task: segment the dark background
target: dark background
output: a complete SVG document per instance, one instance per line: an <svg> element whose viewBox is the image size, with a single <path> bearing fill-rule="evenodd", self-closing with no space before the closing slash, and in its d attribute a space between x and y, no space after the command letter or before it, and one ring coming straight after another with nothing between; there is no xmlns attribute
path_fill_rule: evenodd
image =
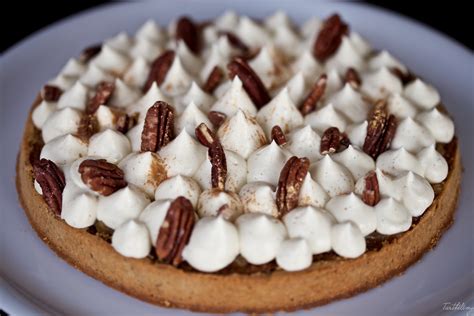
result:
<svg viewBox="0 0 474 316"><path fill-rule="evenodd" d="M9 1L8 9L3 10L2 18L5 31L2 37L0 51L4 51L25 37L45 26L63 18L78 12L110 1L85 0L77 1L66 0L60 1L32 1L26 2L25 1ZM363 1L368 3L388 9L413 18L426 24L446 34L471 49L474 49L473 40L474 37L469 26L471 18L467 16L471 11L466 4L461 6L460 1ZM11 21L5 22L9 17ZM23 14L27 10L29 14Z"/></svg>

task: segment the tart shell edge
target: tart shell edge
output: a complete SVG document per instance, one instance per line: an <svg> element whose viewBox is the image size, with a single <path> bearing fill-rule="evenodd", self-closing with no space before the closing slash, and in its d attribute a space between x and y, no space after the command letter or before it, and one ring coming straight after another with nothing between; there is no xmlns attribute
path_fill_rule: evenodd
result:
<svg viewBox="0 0 474 316"><path fill-rule="evenodd" d="M436 245L442 235L452 225L459 195L462 170L460 150L455 136L450 160L448 159L449 173L433 203L416 224L413 224L410 230L398 236L380 248L368 251L356 259L336 259L315 261L308 269L296 272L289 272L278 270L268 273L240 274L236 273L224 274L213 274L185 271L169 265L153 262L149 259L134 259L121 256L103 239L86 231L73 228L54 215L34 188L32 168L29 157L34 148L33 143L39 133L33 126L30 111L17 160L16 184L19 199L31 225L42 240L60 257L79 270L113 288L144 301L166 307L184 308L195 311L223 313L239 311L253 313L298 310L323 305L335 300L349 297L373 288L402 273ZM34 103L32 109L40 103L39 96Z"/></svg>

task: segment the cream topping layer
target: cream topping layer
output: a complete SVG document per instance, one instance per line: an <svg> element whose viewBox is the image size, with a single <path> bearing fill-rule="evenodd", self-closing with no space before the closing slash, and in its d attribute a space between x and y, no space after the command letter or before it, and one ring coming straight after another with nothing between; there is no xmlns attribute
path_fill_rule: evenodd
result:
<svg viewBox="0 0 474 316"><path fill-rule="evenodd" d="M301 27L295 26L283 12L278 12L259 23L247 17L227 12L202 29L203 45L201 53L195 54L184 41L175 39L175 22L167 30L148 20L133 37L123 33L104 41L101 51L88 62L73 58L66 63L57 76L48 82L64 90L57 101L42 101L32 112L33 125L40 130L44 144L40 156L56 163L66 174L61 217L72 227L86 228L100 221L113 230L112 245L123 256L144 259L153 248L172 200L180 196L186 197L195 209L197 221L181 256L195 269L205 272L217 271L229 265L239 255L254 266L274 261L285 271L303 270L312 264L312 255L332 251L343 257L355 259L366 251L365 237L374 232L386 235L398 234L411 228L412 217L422 216L435 197L432 184L441 183L448 175L448 163L436 149L437 143L448 143L454 138L454 122L439 106L441 96L432 85L418 78L404 85L393 69L407 75L408 67L387 51L371 54L372 48L365 39L353 31L344 36L336 52L323 62L313 57L312 46L324 22L314 18L309 20ZM241 52L222 31L232 32L253 51L260 50L248 62L268 90L271 100L262 106L255 105L239 76L223 80L213 93L206 92L204 84L215 65L225 72L227 63ZM141 152L141 137L147 110L157 101L167 101L175 110L175 138L156 152ZM398 126L389 149L374 159L363 151L373 100L386 98L388 112L397 118ZM87 158L105 159L121 168L128 185L108 196L102 196L91 190L83 181L78 171L79 164ZM279 219L276 194L281 170L291 156L308 157L311 165L301 185L296 208ZM228 169L224 191L212 187L210 158L207 149L195 138L195 128L202 122L214 130L224 149ZM103 81L116 83L108 105L100 105L94 115L99 130L87 141L79 137L80 123L96 85ZM154 60L167 49L177 52L162 83L153 83L147 91L142 91ZM347 135L351 144L338 152L322 155L320 149L323 132L330 127L336 127ZM322 73L327 75L326 89L315 110L304 117L298 109ZM366 175L374 170L382 199L373 207L362 202ZM125 135L116 126L119 111L135 117L137 122ZM286 144L278 145L271 137L271 129L278 124L286 135ZM360 87L344 81L348 68L357 69L361 80ZM212 126L209 111L222 112L226 117L221 126ZM35 180L35 189L42 195L41 189Z"/></svg>

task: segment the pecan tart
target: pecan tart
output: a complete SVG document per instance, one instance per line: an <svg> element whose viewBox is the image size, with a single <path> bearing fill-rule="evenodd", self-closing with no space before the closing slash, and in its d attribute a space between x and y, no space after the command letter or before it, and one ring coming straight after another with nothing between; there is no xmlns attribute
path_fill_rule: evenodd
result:
<svg viewBox="0 0 474 316"><path fill-rule="evenodd" d="M26 126L17 165L17 186L21 202L36 233L62 258L87 274L119 290L143 300L164 306L211 312L266 312L307 308L366 291L399 274L429 251L452 222L460 186L461 162L453 122L442 105L436 88L411 73L400 61L386 51L376 51L336 13L324 20L313 18L301 26L294 25L282 11L259 22L230 12L211 21L198 22L189 17L181 17L166 30L149 20L132 37L122 33L97 45L86 48L79 57L70 59L56 78L46 82L33 106Z"/></svg>

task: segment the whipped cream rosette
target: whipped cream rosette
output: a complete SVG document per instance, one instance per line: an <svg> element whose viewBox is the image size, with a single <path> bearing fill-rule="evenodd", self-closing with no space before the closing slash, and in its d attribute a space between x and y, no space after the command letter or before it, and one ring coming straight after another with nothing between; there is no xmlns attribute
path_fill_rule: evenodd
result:
<svg viewBox="0 0 474 316"><path fill-rule="evenodd" d="M437 145L451 142L454 136L454 123L440 105L440 94L431 84L413 76L402 62L385 50L375 52L367 41L335 15L324 21L313 18L298 27L281 11L260 22L229 12L200 26L188 18L180 18L165 29L150 19L132 35L121 33L84 52L80 58L68 60L57 76L43 88L41 101L32 112L33 125L41 132L43 167L54 163L54 174L64 173L61 201L51 200L41 177L34 186L68 225L80 229L100 224L108 227L113 248L123 256L134 258L155 256L159 261L179 266L183 261L198 271L216 272L232 264L237 258L253 265L274 264L287 271L305 270L313 261L313 256L331 252L346 259L362 256L367 248L366 240L375 234L394 235L410 230L414 218L421 216L432 204L436 194L433 185L442 183L448 175L448 164ZM337 30L328 35L330 24Z"/></svg>

